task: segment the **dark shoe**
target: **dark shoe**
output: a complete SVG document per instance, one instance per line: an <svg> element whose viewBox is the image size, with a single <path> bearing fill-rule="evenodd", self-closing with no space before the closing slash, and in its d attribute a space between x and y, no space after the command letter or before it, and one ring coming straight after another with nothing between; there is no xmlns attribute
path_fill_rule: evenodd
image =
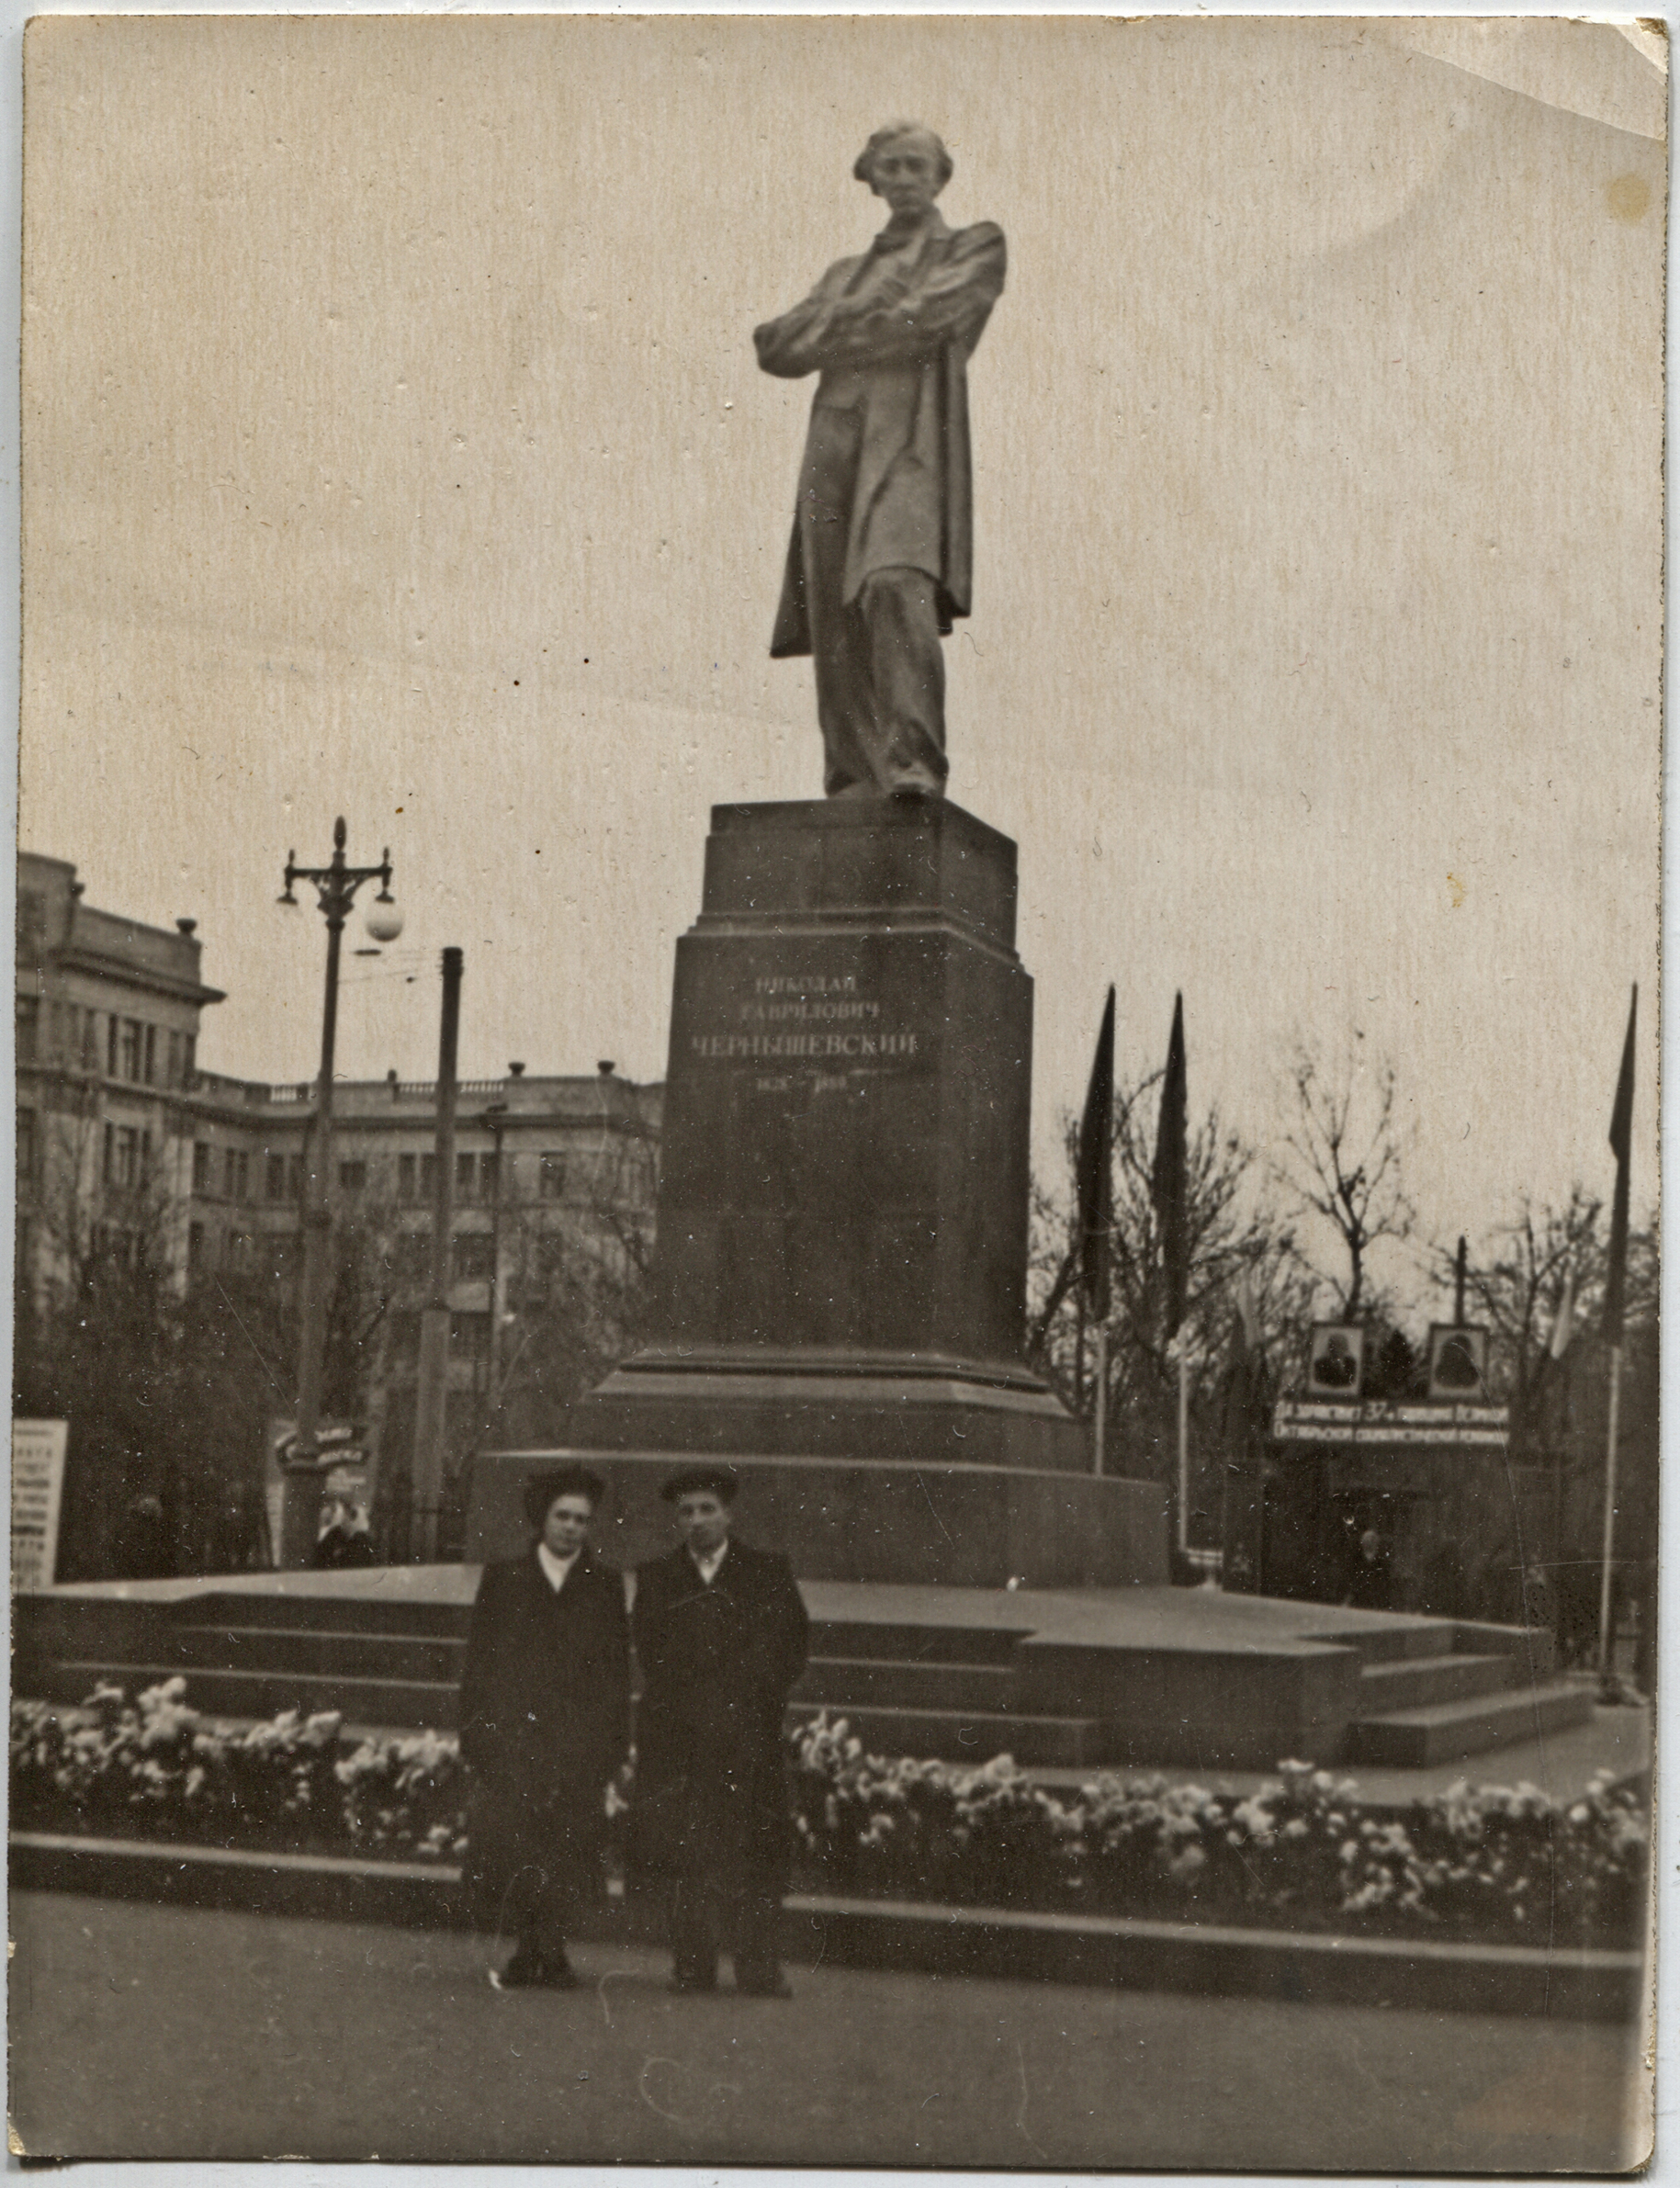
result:
<svg viewBox="0 0 1680 2188"><path fill-rule="evenodd" d="M492 1988L500 1991L527 1987L564 1989L578 1988L579 1978L566 1959L553 1964L522 1949L516 1951L502 1970L490 1970L489 1979Z"/></svg>
<svg viewBox="0 0 1680 2188"><path fill-rule="evenodd" d="M778 1971L762 1974L755 1972L744 1975L738 1971L735 1985L738 1995L783 2000L792 1999L793 1992L784 1977Z"/></svg>
<svg viewBox="0 0 1680 2188"><path fill-rule="evenodd" d="M537 1987L544 1979L540 1964L516 1954L501 1971L493 1968L488 1972L490 1987L500 1992L527 1987Z"/></svg>

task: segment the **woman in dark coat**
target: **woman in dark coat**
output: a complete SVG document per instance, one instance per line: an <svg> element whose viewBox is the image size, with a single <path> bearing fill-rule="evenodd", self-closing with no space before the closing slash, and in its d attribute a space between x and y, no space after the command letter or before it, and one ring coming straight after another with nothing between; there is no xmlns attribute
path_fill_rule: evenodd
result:
<svg viewBox="0 0 1680 2188"><path fill-rule="evenodd" d="M720 1944L732 1951L737 1990L754 1995L786 1996L775 1944L781 1900L787 1880L792 1823L781 1722L790 1691L805 1665L809 1631L806 1612L786 1560L730 1538L735 1474L727 1468L693 1468L671 1478L660 1494L675 1506L682 1543L638 1571L632 1624L644 1685L637 1715L637 1846L639 1861L668 1888L676 1991L712 1991Z"/></svg>
<svg viewBox="0 0 1680 2188"><path fill-rule="evenodd" d="M592 1562L586 1538L605 1486L598 1475L577 1466L535 1477L525 1489L525 1511L537 1538L523 1558L487 1565L472 1615L460 1696L460 1747L472 1773L465 1882L477 1925L515 1934L516 1947L506 1968L490 1978L497 1989L531 1985L567 1988L576 1981L565 1947L579 1910L598 1889L607 1787L626 1759L628 1736L628 1632L622 1574Z"/></svg>

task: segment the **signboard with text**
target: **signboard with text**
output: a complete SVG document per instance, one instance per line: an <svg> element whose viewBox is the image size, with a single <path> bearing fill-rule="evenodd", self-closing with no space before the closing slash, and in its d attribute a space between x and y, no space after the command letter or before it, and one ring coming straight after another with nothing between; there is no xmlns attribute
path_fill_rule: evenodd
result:
<svg viewBox="0 0 1680 2188"><path fill-rule="evenodd" d="M1505 1405L1369 1402L1347 1403L1287 1396L1277 1401L1272 1429L1277 1440L1344 1446L1459 1446L1504 1447L1507 1439L1508 1414Z"/></svg>
<svg viewBox="0 0 1680 2188"><path fill-rule="evenodd" d="M11 1546L12 1585L15 1591L32 1592L51 1586L55 1579L67 1434L65 1421L17 1420L12 1425L12 1525Z"/></svg>

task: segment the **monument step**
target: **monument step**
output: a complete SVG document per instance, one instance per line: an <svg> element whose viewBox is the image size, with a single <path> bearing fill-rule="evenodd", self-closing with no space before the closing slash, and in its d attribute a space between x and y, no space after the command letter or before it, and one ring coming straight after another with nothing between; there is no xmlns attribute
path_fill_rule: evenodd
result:
<svg viewBox="0 0 1680 2188"><path fill-rule="evenodd" d="M1005 1669L1012 1664L1022 1633L1015 1629L980 1628L927 1622L823 1621L813 1620L810 1636L810 1656L837 1660L881 1659L899 1663L935 1663Z"/></svg>
<svg viewBox="0 0 1680 2188"><path fill-rule="evenodd" d="M187 1677L187 1703L203 1716L265 1720L291 1709L305 1716L333 1711L350 1720L412 1730L454 1731L457 1715L456 1686L434 1681L343 1677L256 1671L196 1669L185 1674L179 1665L68 1661L54 1665L30 1684L43 1689L37 1698L70 1705L80 1704L101 1681L117 1684L131 1697L173 1677Z"/></svg>
<svg viewBox="0 0 1680 2188"><path fill-rule="evenodd" d="M427 1600L417 1596L393 1592L389 1600L366 1593L366 1583L394 1571L418 1573L424 1568L384 1568L355 1577L364 1583L362 1592L310 1592L301 1587L296 1596L269 1590L230 1587L191 1596L175 1608L174 1621L184 1628L199 1626L281 1628L464 1638L470 1609L470 1597L457 1601ZM299 1574L295 1577L302 1584L315 1576Z"/></svg>
<svg viewBox="0 0 1680 2188"><path fill-rule="evenodd" d="M1359 1697L1361 1716L1381 1715L1506 1691L1513 1682L1517 1661L1507 1654L1450 1654L1402 1660L1368 1665L1362 1673Z"/></svg>
<svg viewBox="0 0 1680 2188"><path fill-rule="evenodd" d="M1098 1768L1102 1763L1104 1726L1099 1719L1030 1717L985 1711L952 1711L876 1706L849 1709L831 1704L826 1710L830 1720L842 1719L867 1753L889 1759L906 1755L979 1767L1004 1754L1021 1765ZM810 1720L809 1704L790 1706L784 1721L791 1726Z"/></svg>
<svg viewBox="0 0 1680 2188"><path fill-rule="evenodd" d="M1008 1709L1013 1675L1009 1668L876 1658L849 1659L825 1655L814 1657L794 1692L795 1702L833 1709L849 1709L875 1705L953 1710L975 1709L998 1714Z"/></svg>
<svg viewBox="0 0 1680 2188"><path fill-rule="evenodd" d="M1423 1767L1462 1759L1588 1722L1593 1710L1593 1690L1587 1686L1551 1685L1357 1720L1348 1729L1347 1761L1393 1767Z"/></svg>
<svg viewBox="0 0 1680 2188"><path fill-rule="evenodd" d="M458 1684L465 1652L465 1637L436 1637L392 1632L368 1632L344 1626L333 1628L196 1625L177 1627L170 1636L181 1672L194 1674L205 1671L252 1671L327 1677L356 1677Z"/></svg>
<svg viewBox="0 0 1680 2188"><path fill-rule="evenodd" d="M1367 1665L1443 1656L1452 1652L1457 1642L1452 1621L1407 1616L1390 1624L1370 1624L1316 1630L1310 1621L1312 1606L1302 1605L1302 1639L1318 1639L1336 1646L1354 1649Z"/></svg>

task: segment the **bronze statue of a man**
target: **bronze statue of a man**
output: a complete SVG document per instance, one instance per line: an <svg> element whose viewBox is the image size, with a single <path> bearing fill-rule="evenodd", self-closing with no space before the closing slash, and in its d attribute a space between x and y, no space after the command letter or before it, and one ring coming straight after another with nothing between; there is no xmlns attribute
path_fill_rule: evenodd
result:
<svg viewBox="0 0 1680 2188"><path fill-rule="evenodd" d="M946 777L941 637L971 607L972 501L965 369L1006 278L1005 237L991 222L952 231L935 208L953 165L940 138L917 125L896 123L874 133L853 170L889 206L891 218L866 254L837 262L804 302L753 333L761 368L784 378L820 371L806 447L784 588L770 652L775 658L813 655L828 795L941 795Z"/></svg>

